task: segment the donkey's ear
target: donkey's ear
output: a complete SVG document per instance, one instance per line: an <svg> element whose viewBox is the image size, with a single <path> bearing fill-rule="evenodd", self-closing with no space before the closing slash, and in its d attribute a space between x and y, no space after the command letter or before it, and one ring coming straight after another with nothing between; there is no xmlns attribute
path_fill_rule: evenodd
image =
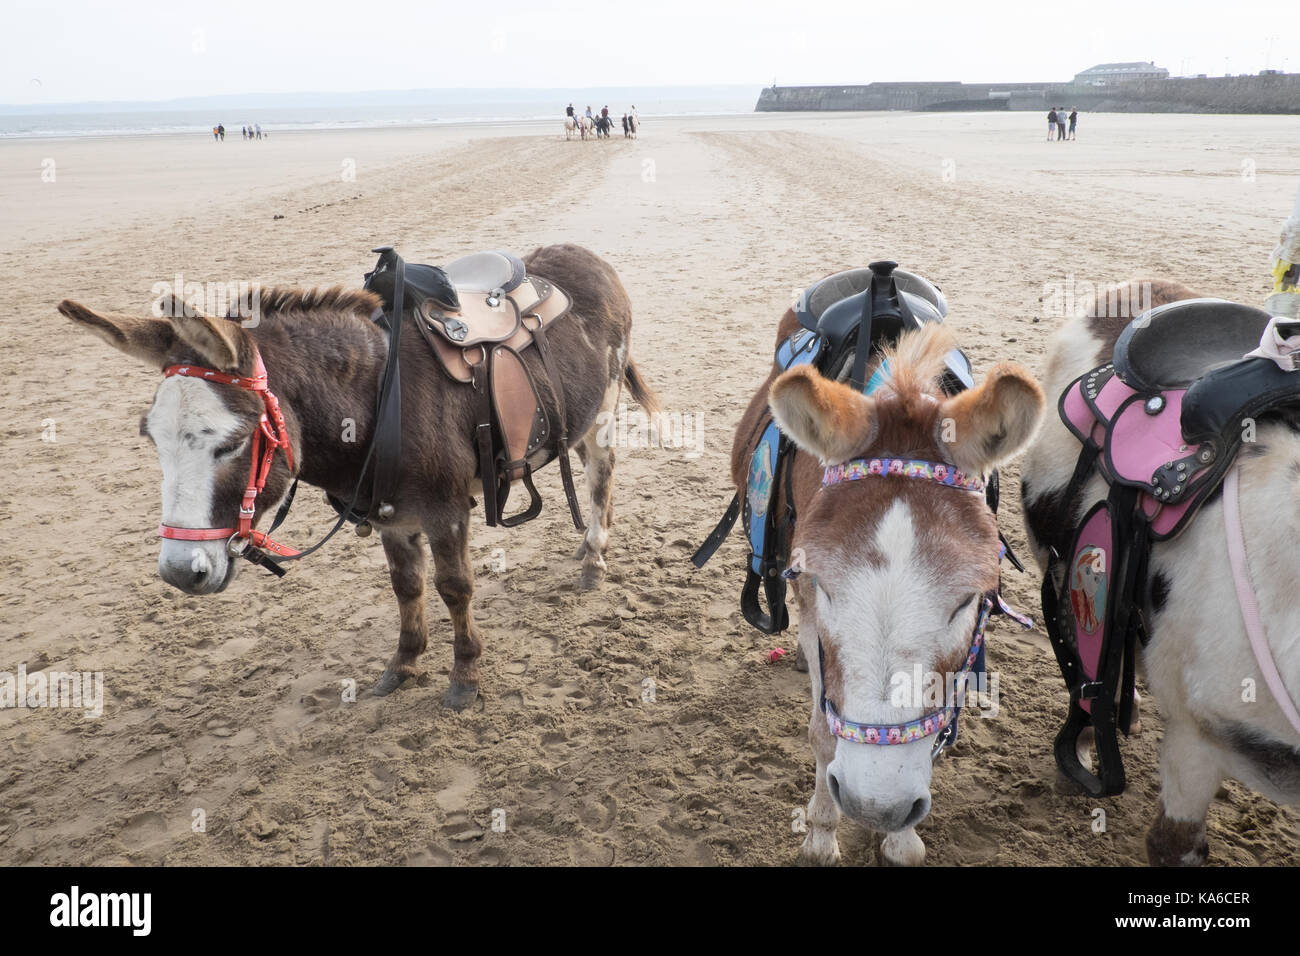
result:
<svg viewBox="0 0 1300 956"><path fill-rule="evenodd" d="M941 409L940 435L955 465L970 474L985 474L1009 460L1023 450L1035 433L1043 414L1045 399L1041 387L1028 371L1015 362L1003 362L995 366L980 385L946 400Z"/></svg>
<svg viewBox="0 0 1300 956"><path fill-rule="evenodd" d="M221 371L235 373L240 371L241 343L247 335L237 321L208 316L196 311L193 307L179 307L170 313L172 323L180 340L192 348L212 367Z"/></svg>
<svg viewBox="0 0 1300 956"><path fill-rule="evenodd" d="M57 307L60 313L92 332L112 346L133 357L160 368L165 364L166 357L175 344L177 336L172 324L164 319L150 317L110 316L99 313L71 300L63 300Z"/></svg>
<svg viewBox="0 0 1300 956"><path fill-rule="evenodd" d="M872 400L846 385L825 378L808 366L801 366L784 373L773 382L769 394L769 404L778 427L803 450L817 456L824 465L845 462L870 445L875 429L875 404Z"/></svg>

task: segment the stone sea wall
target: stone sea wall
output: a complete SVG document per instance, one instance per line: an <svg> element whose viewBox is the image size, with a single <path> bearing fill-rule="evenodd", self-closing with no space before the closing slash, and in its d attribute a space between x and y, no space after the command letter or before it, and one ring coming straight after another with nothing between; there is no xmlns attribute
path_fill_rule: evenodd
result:
<svg viewBox="0 0 1300 956"><path fill-rule="evenodd" d="M1259 76L1184 78L1135 81L1103 87L1048 83L970 84L955 82L875 83L863 85L787 87L764 88L758 100L755 111L850 111L905 110L955 111L976 110L1045 110L1057 105L1097 112L1279 113L1300 114L1300 73Z"/></svg>

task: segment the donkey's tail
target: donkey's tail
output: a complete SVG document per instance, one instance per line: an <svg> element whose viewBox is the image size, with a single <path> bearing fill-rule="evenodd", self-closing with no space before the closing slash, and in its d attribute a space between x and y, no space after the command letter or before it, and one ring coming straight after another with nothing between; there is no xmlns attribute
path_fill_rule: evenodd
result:
<svg viewBox="0 0 1300 956"><path fill-rule="evenodd" d="M624 372L624 379L632 396L640 405L647 415L653 415L662 411L661 406L657 397L641 375L634 361L629 358L626 364Z"/></svg>

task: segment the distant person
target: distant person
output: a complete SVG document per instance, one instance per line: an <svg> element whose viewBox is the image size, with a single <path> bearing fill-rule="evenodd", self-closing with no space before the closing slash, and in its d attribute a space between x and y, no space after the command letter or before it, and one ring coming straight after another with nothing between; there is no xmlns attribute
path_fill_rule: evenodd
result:
<svg viewBox="0 0 1300 956"><path fill-rule="evenodd" d="M248 136L247 127L241 127L241 137L247 141Z"/></svg>
<svg viewBox="0 0 1300 956"><path fill-rule="evenodd" d="M256 137L259 142L262 138L262 132L260 124L255 124Z"/></svg>
<svg viewBox="0 0 1300 956"><path fill-rule="evenodd" d="M1072 109L1069 115L1068 137L1071 141L1076 139L1076 130L1078 114L1076 107Z"/></svg>
<svg viewBox="0 0 1300 956"><path fill-rule="evenodd" d="M1057 124L1057 113L1054 107L1047 114L1048 129L1047 136L1047 140L1050 141L1054 140Z"/></svg>
<svg viewBox="0 0 1300 956"><path fill-rule="evenodd" d="M602 107L601 114L602 118L608 118L609 112L607 105Z"/></svg>
<svg viewBox="0 0 1300 956"><path fill-rule="evenodd" d="M223 124L219 124L218 129L221 141L224 143L225 129Z"/></svg>
<svg viewBox="0 0 1300 956"><path fill-rule="evenodd" d="M218 127L214 126L212 129L212 133L215 141L219 141Z"/></svg>
<svg viewBox="0 0 1300 956"><path fill-rule="evenodd" d="M629 116L625 113L622 117L622 126L625 138L629 136Z"/></svg>
<svg viewBox="0 0 1300 956"><path fill-rule="evenodd" d="M1058 141L1065 141L1066 137L1066 114L1063 107L1058 107L1057 117L1058 129Z"/></svg>
<svg viewBox="0 0 1300 956"><path fill-rule="evenodd" d="M639 114L635 105L632 105L631 110L631 118L633 122L634 126L639 127Z"/></svg>
<svg viewBox="0 0 1300 956"><path fill-rule="evenodd" d="M575 111L574 107L571 102L566 108L566 117L572 118L575 117Z"/></svg>
<svg viewBox="0 0 1300 956"><path fill-rule="evenodd" d="M594 119L592 109L590 105L588 105L585 112L585 117L588 119Z"/></svg>

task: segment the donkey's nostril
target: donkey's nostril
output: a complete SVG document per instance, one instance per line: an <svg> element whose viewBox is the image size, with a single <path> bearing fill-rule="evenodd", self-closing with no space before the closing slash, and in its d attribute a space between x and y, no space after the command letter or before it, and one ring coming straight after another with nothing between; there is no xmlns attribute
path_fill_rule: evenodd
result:
<svg viewBox="0 0 1300 956"><path fill-rule="evenodd" d="M928 813L931 802L929 795L915 800L903 824L904 828L914 826L922 820Z"/></svg>

